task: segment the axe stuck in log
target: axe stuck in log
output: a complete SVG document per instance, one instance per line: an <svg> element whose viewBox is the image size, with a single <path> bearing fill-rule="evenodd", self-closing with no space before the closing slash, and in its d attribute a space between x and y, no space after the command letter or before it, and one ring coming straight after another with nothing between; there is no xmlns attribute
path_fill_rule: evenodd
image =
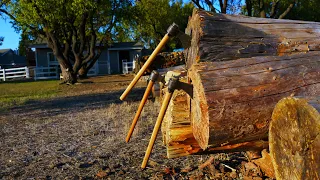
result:
<svg viewBox="0 0 320 180"><path fill-rule="evenodd" d="M145 63L141 68L134 78L123 93L120 97L120 100L124 100L141 77L143 75L146 70L151 64L155 58L157 54L158 54L168 41L170 37L178 37L182 44L184 48L186 48L190 46L191 37L180 31L178 25L174 23L167 29L167 33L160 42L156 48Z"/></svg>

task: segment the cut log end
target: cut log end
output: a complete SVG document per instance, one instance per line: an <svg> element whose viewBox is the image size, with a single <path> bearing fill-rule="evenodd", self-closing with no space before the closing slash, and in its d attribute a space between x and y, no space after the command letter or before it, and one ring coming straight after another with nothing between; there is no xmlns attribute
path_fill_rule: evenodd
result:
<svg viewBox="0 0 320 180"><path fill-rule="evenodd" d="M312 98L312 101L290 97L287 97L279 101L274 110L272 116L272 120L270 124L269 136L270 152L275 170L276 179L320 179L320 127L319 98Z"/></svg>

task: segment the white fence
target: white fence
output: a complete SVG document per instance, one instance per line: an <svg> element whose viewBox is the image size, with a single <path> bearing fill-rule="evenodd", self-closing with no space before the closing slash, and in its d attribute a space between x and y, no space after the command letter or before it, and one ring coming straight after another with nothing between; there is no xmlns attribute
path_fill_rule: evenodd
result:
<svg viewBox="0 0 320 180"><path fill-rule="evenodd" d="M123 74L127 74L132 72L134 68L134 62L127 62L123 60L122 63L123 68L122 66L122 68Z"/></svg>
<svg viewBox="0 0 320 180"><path fill-rule="evenodd" d="M34 68L34 78L35 80L46 79L59 79L59 69L56 65L56 67L38 67Z"/></svg>
<svg viewBox="0 0 320 180"><path fill-rule="evenodd" d="M31 77L32 75L32 69L34 73L33 74L34 80L51 79L59 79L60 76L59 71L59 67L57 66L54 67L32 67L30 68L26 67L16 68L4 69L0 69L0 80L5 81L9 79L20 78L30 78L30 69L31 71ZM89 71L87 75L90 76L96 76L98 73L98 65L96 62L96 65L92 67Z"/></svg>
<svg viewBox="0 0 320 180"><path fill-rule="evenodd" d="M0 69L0 78L1 80L6 81L7 79L20 78L30 78L29 72L29 68L27 67L22 67L20 68L16 68L4 69Z"/></svg>

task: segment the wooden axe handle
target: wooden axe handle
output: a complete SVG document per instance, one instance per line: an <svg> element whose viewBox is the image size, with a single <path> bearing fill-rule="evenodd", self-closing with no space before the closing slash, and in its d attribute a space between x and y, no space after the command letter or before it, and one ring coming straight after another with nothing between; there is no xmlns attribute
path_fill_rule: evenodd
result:
<svg viewBox="0 0 320 180"><path fill-rule="evenodd" d="M153 61L158 53L159 53L165 44L166 44L169 39L169 36L170 35L166 34L156 48L142 67L134 78L123 93L120 98L120 100L124 100L135 85L143 74Z"/></svg>

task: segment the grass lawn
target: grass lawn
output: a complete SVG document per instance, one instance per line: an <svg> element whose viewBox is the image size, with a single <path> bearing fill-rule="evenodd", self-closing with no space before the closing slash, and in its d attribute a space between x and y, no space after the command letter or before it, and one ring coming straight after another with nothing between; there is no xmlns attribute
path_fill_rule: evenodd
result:
<svg viewBox="0 0 320 180"><path fill-rule="evenodd" d="M49 81L45 81L25 82L16 82L0 83L0 107L9 107L11 106L24 104L26 101L31 100L44 99L54 97L61 93L62 86L59 85L59 81L57 80L53 80Z"/></svg>
<svg viewBox="0 0 320 180"><path fill-rule="evenodd" d="M132 80L133 76L131 75L114 75L110 76L106 76L94 77L87 79L83 80L79 80L79 83L75 85L59 85L60 80L45 80L41 81L21 82L0 82L0 109L12 107L17 105L21 105L25 104L28 100L38 100L49 99L55 97L66 97L82 95L87 94L93 94L102 93L115 90L119 90L124 87Z"/></svg>

